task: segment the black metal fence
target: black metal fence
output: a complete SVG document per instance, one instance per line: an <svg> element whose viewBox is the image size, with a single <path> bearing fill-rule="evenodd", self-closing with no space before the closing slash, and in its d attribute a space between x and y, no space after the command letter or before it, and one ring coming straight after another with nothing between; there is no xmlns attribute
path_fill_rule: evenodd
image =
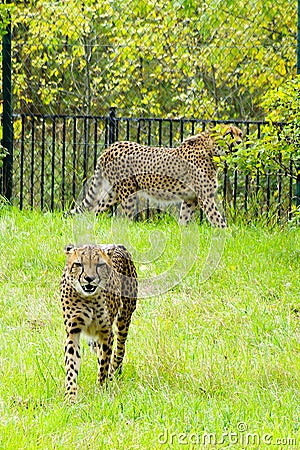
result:
<svg viewBox="0 0 300 450"><path fill-rule="evenodd" d="M0 192L21 208L67 209L78 196L86 179L92 174L97 158L103 149L117 139L128 139L152 145L177 145L186 137L205 128L209 122L207 118L230 118L242 128L246 135L256 130L258 139L265 122L236 120L245 118L260 119L266 116L261 99L270 89L281 85L295 73L300 71L299 8L289 0L276 0L270 8L263 2L254 0L222 2L177 2L175 6L162 0L143 2L136 0L127 5L118 1L104 0L92 2L14 2L6 0L0 24L0 50L3 60L3 69L0 77L3 87L3 112L0 127L1 143L8 151L0 177ZM247 173L240 169L224 168L220 173L220 196L227 214L245 214L249 216L274 213L278 217L287 216L292 208L296 183L291 176L292 162L289 171L265 167L263 171ZM119 115L133 114L138 117L144 114L147 118L131 118L117 117L113 108L107 117L106 112L111 104L118 105ZM151 116L192 116L196 119L159 119ZM298 175L297 199L300 203L300 175ZM15 112L12 129L11 111Z"/></svg>
<svg viewBox="0 0 300 450"><path fill-rule="evenodd" d="M176 146L185 138L203 130L212 122L196 119L126 118L117 117L115 109L111 108L108 116L27 115L14 115L14 158L13 163L12 202L21 209L36 208L43 210L55 210L69 208L78 197L83 188L85 182L92 174L98 157L109 144L117 140L130 140L154 146ZM219 196L228 215L247 215L251 217L271 213L280 218L288 215L292 208L295 185L294 179L282 170L272 171L265 167L264 171L250 174L238 169L229 169L225 166L220 172L220 183ZM259 139L265 123L258 121L227 121L227 123L234 123L240 127L246 136L256 131Z"/></svg>

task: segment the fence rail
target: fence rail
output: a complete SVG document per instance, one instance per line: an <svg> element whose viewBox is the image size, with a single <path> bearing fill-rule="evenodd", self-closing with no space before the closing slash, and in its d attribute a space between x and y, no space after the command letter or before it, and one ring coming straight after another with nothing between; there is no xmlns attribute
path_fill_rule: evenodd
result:
<svg viewBox="0 0 300 450"><path fill-rule="evenodd" d="M176 146L185 138L203 130L211 123L234 123L242 129L246 136L256 130L259 139L266 122L260 121L211 121L196 119L130 118L117 117L115 108L111 108L108 116L60 115L28 115L20 114L14 115L14 145L12 195L12 202L21 209L36 208L43 210L67 209L80 196L85 182L92 174L98 157L107 146L117 140L130 140L153 146ZM278 218L286 216L291 213L295 189L295 180L279 169L275 174L266 168L264 173L257 172L255 177L236 169L229 169L225 166L221 171L219 195L227 214L246 214L251 217L274 212Z"/></svg>

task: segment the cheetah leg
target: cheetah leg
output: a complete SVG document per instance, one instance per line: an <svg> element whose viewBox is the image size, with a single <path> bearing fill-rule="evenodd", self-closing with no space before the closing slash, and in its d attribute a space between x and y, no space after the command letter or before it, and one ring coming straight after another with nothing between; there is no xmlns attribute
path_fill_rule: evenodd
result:
<svg viewBox="0 0 300 450"><path fill-rule="evenodd" d="M202 206L203 209L206 214L208 219L213 226L216 226L220 228L225 228L226 226L226 222L225 220L219 211L218 212L217 206L213 197L209 198L207 198L200 200L199 201L199 202Z"/></svg>
<svg viewBox="0 0 300 450"><path fill-rule="evenodd" d="M183 201L181 205L179 220L179 224L182 225L186 225L191 219L193 215L198 203L196 199L195 200Z"/></svg>
<svg viewBox="0 0 300 450"><path fill-rule="evenodd" d="M113 342L113 334L112 330L108 330L106 333L101 335L101 341L96 343L96 350L98 361L98 380L101 387L103 385L108 375L108 372L111 361Z"/></svg>
<svg viewBox="0 0 300 450"><path fill-rule="evenodd" d="M193 172L191 172L192 186L193 191L197 195L199 206L201 206L205 213L210 223L214 226L221 228L226 228L226 223L225 219L221 214L218 209L215 200L215 193L217 189L217 179L209 179L200 171L196 170Z"/></svg>
<svg viewBox="0 0 300 450"><path fill-rule="evenodd" d="M132 194L129 196L121 202L121 207L127 218L133 220L135 218L136 214L137 194Z"/></svg>
<svg viewBox="0 0 300 450"><path fill-rule="evenodd" d="M65 365L66 369L65 388L65 399L72 403L74 402L77 394L77 379L79 371L80 365L80 348L79 343L80 333L75 334L68 334L66 339L65 346Z"/></svg>
<svg viewBox="0 0 300 450"><path fill-rule="evenodd" d="M116 346L114 351L110 373L112 376L116 371L121 374L122 370L122 366L123 360L125 353L126 342L127 338L132 314L135 308L134 305L134 309L129 312L126 316L119 316L116 323L117 327L116 340Z"/></svg>
<svg viewBox="0 0 300 450"><path fill-rule="evenodd" d="M112 190L111 190L104 195L98 203L96 210L96 213L97 215L108 210L112 207L117 204L117 198L116 193Z"/></svg>

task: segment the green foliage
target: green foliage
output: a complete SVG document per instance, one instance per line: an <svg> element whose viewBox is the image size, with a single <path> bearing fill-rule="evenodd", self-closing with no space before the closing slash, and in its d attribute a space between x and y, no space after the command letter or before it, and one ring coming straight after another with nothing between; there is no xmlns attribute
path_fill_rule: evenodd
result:
<svg viewBox="0 0 300 450"><path fill-rule="evenodd" d="M0 124L0 169L3 165L3 160L7 154L7 150L3 147L1 143L2 137L2 127Z"/></svg>
<svg viewBox="0 0 300 450"><path fill-rule="evenodd" d="M266 120L266 126L263 127L262 134L259 140L257 134L252 134L244 146L231 156L228 160L232 166L238 166L253 176L258 172L263 173L267 172L272 172L280 170L291 177L296 178L299 172L300 160L300 76L293 78L278 88L265 94L262 105L267 113Z"/></svg>
<svg viewBox="0 0 300 450"><path fill-rule="evenodd" d="M6 28L10 21L10 17L12 12L14 12L14 5L12 4L5 4L7 3L3 1L0 5L0 18L1 16L0 25L0 39L5 33L6 35ZM0 59L2 56L0 52L0 54Z"/></svg>
<svg viewBox="0 0 300 450"><path fill-rule="evenodd" d="M229 117L257 118L263 115L261 97L267 89L277 87L295 72L295 59L296 7L288 0L263 1L259 0L230 0L203 2L192 0L133 0L127 5L119 0L100 0L57 2L38 0L17 3L13 16L14 34L14 82L15 110L24 112L106 114L109 106L116 106L122 114L137 116L181 116L198 118Z"/></svg>
<svg viewBox="0 0 300 450"><path fill-rule="evenodd" d="M1 144L0 145L0 167L4 166L3 165L3 160L5 156L7 153L7 151L3 148Z"/></svg>
<svg viewBox="0 0 300 450"><path fill-rule="evenodd" d="M272 153L280 159L280 154L284 161L288 159L292 158L296 165L299 166L300 158L300 77L299 75L294 79L286 83L277 90L266 96L263 105L268 112L267 116L268 128L265 136L263 142L266 152Z"/></svg>
<svg viewBox="0 0 300 450"><path fill-rule="evenodd" d="M0 40L1 42L3 36L7 33L6 28L10 21L10 17L11 13L14 9L14 5L12 4L7 4L4 2L0 4ZM0 64L2 67L2 51L0 51ZM0 78L1 80L1 76L0 74Z"/></svg>
<svg viewBox="0 0 300 450"><path fill-rule="evenodd" d="M0 169L3 165L3 160L5 157L7 153L7 150L2 146L1 141L2 143L3 133L3 128L1 123L0 126ZM0 114L2 114L2 106L0 103Z"/></svg>

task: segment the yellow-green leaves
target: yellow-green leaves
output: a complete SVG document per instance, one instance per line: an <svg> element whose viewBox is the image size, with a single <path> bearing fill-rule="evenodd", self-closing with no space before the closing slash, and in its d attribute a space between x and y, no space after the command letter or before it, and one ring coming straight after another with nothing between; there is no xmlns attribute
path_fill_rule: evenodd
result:
<svg viewBox="0 0 300 450"><path fill-rule="evenodd" d="M233 154L226 159L229 165L245 170L254 176L258 173L275 172L279 170L285 175L296 178L300 163L300 76L296 76L293 80L288 81L277 89L271 90L265 96L262 105L265 109L267 113L266 118L266 124L261 130L261 135L258 140L257 130L248 137L248 141Z"/></svg>
<svg viewBox="0 0 300 450"><path fill-rule="evenodd" d="M96 0L59 2L36 0L14 5L12 13L13 32L14 106L16 112L71 113L106 114L112 104L117 105L120 113L134 115L210 118L262 118L264 114L261 100L266 91L279 86L295 72L296 7L288 0L263 1L259 0L232 0L200 2L195 0L132 0L128 3L117 0ZM1 10L6 11L7 5L0 5Z"/></svg>

